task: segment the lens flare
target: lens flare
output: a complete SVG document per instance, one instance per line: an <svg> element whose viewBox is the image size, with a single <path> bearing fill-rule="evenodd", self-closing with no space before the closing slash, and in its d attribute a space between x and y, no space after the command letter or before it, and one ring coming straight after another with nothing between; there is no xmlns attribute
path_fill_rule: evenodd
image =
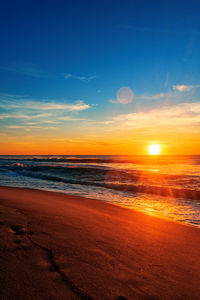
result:
<svg viewBox="0 0 200 300"><path fill-rule="evenodd" d="M117 101L122 104L128 104L132 102L134 98L134 94L132 90L130 88L126 87L121 87L117 92Z"/></svg>

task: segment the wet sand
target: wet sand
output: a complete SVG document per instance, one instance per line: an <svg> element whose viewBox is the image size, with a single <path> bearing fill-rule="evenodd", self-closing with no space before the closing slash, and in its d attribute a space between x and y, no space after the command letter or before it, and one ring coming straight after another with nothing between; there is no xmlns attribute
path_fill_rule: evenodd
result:
<svg viewBox="0 0 200 300"><path fill-rule="evenodd" d="M200 229L144 214L130 209L91 199L58 193L46 192L35 190L0 187L0 299L131 299L200 299Z"/></svg>

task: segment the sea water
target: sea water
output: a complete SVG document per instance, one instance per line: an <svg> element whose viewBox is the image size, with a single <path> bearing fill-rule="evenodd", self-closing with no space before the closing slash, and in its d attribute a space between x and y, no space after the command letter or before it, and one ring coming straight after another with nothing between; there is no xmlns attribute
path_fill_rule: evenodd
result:
<svg viewBox="0 0 200 300"><path fill-rule="evenodd" d="M0 156L0 185L5 186L22 187L66 193L106 201L142 211L149 214L174 220L179 221L200 227L200 156L102 156L75 156L63 155L61 156Z"/></svg>

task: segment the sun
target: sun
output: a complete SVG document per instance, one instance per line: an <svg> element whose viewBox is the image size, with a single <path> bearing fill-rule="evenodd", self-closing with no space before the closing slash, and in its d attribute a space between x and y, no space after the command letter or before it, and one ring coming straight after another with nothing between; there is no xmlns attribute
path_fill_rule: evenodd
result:
<svg viewBox="0 0 200 300"><path fill-rule="evenodd" d="M149 155L159 155L161 151L161 146L158 144L153 144L148 147L148 151Z"/></svg>

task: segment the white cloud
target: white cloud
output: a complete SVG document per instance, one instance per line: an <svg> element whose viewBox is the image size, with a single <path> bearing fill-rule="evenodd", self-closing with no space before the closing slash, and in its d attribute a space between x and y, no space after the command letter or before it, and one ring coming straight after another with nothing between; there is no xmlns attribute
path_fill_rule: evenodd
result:
<svg viewBox="0 0 200 300"><path fill-rule="evenodd" d="M59 110L72 111L76 111L74 112L85 110L91 108L91 105L87 104L86 104L81 100L80 100L73 104L68 104L56 102L44 102L36 100L36 101L25 100L23 99L22 101L18 100L19 101L13 100L8 100L10 99L6 100L2 100L0 104L0 107L7 109L20 109L25 110L23 109L40 110ZM44 116L44 114L40 114L40 117Z"/></svg>
<svg viewBox="0 0 200 300"><path fill-rule="evenodd" d="M2 120L10 118L27 119L30 117L24 115L20 115L10 114L1 114L0 116L0 120Z"/></svg>
<svg viewBox="0 0 200 300"><path fill-rule="evenodd" d="M39 118L43 118L51 116L51 114L50 113L46 113L31 115L20 114L16 114L12 113L14 114L0 114L0 120L9 119L9 118L16 119L30 119Z"/></svg>
<svg viewBox="0 0 200 300"><path fill-rule="evenodd" d="M173 85L173 89L180 92L188 92L194 89L199 88L200 88L200 84L196 85L187 85L181 84L183 85Z"/></svg>
<svg viewBox="0 0 200 300"><path fill-rule="evenodd" d="M85 118L76 118L69 116L62 116L64 117L60 117L56 118L59 120L66 121L87 121L87 119Z"/></svg>
<svg viewBox="0 0 200 300"><path fill-rule="evenodd" d="M28 131L30 131L30 129L52 129L54 130L58 128L54 126L44 126L32 125L28 125L28 123L24 125L10 125L6 127L9 129L24 129Z"/></svg>
<svg viewBox="0 0 200 300"><path fill-rule="evenodd" d="M37 104L40 106L38 106L40 110L59 110L76 111L81 111L89 109L91 106L88 104L86 104L81 100L76 103L72 104L56 103L51 102L47 103L37 103L35 101L33 107L29 102L29 108L34 108L36 103L36 106Z"/></svg>
<svg viewBox="0 0 200 300"><path fill-rule="evenodd" d="M40 113L42 114L37 114L29 116L29 117L34 118L44 118L52 116L52 114L50 113Z"/></svg>
<svg viewBox="0 0 200 300"><path fill-rule="evenodd" d="M28 128L31 129L29 128L39 129L43 127L39 126L28 126L28 127L25 125L11 125L7 126L7 128L12 129L22 129L20 128L24 129Z"/></svg>
<svg viewBox="0 0 200 300"><path fill-rule="evenodd" d="M140 95L134 95L134 98L132 98L136 101L153 101L174 100L179 100L181 96L174 92L168 92L166 93L153 94L151 95L146 94ZM118 99L110 99L109 102L112 103L119 103Z"/></svg>
<svg viewBox="0 0 200 300"><path fill-rule="evenodd" d="M89 82L97 77L95 76L97 75L89 76L83 76L73 75L70 73L66 73L64 76L65 79L72 79L79 80L85 82Z"/></svg>
<svg viewBox="0 0 200 300"><path fill-rule="evenodd" d="M30 125L34 125L34 126L39 124L39 122L27 122L24 124L29 126Z"/></svg>
<svg viewBox="0 0 200 300"><path fill-rule="evenodd" d="M87 121L87 119L83 118L77 116L80 112L89 109L95 105L87 104L80 100L73 103L68 103L52 101L41 101L29 99L19 98L14 95L12 98L12 95L7 95L3 94L5 95L0 95L0 110L2 107L2 112L0 112L0 117L1 125L9 129L15 129L26 128L26 130L43 128L46 129L55 129L56 127L51 127L47 125L54 125L58 128L63 125L63 121ZM12 124L8 124L9 126L6 125L6 121L8 118L9 122L12 120ZM77 115L74 118L73 114Z"/></svg>
<svg viewBox="0 0 200 300"><path fill-rule="evenodd" d="M47 124L59 124L60 122L52 120L41 120L39 121L38 122L38 123Z"/></svg>
<svg viewBox="0 0 200 300"><path fill-rule="evenodd" d="M139 100L162 100L166 98L170 98L174 96L173 93L167 92L169 93L162 93L150 95L141 95L135 97Z"/></svg>
<svg viewBox="0 0 200 300"><path fill-rule="evenodd" d="M193 103L184 103L171 106L166 106L159 108L154 109L146 112L138 112L126 114L122 114L117 116L112 119L115 121L115 124L118 124L120 128L132 129L139 128L147 128L167 126L172 126L176 127L181 126L200 125L200 103L195 102Z"/></svg>
<svg viewBox="0 0 200 300"><path fill-rule="evenodd" d="M112 99L108 100L108 102L113 103L118 103L125 104L130 103L133 99L137 102L144 101L171 101L172 103L177 102L184 102L188 101L188 93L183 93L185 92L195 92L196 88L200 88L200 84L196 84L198 85L174 85L172 86L173 90L165 93L151 94L146 94L136 95L133 93L132 97L133 97L131 101L127 100L126 96L117 96L116 99ZM190 101L194 101L195 97L194 93L190 93ZM166 78L165 87L168 83L168 79L169 73L167 73ZM182 93L177 93L177 91ZM121 90L119 89L118 93ZM130 96L131 98L131 94L130 92Z"/></svg>
<svg viewBox="0 0 200 300"><path fill-rule="evenodd" d="M59 124L60 122L52 120L38 120L35 122L26 122L23 124L27 125L31 125L46 124Z"/></svg>

